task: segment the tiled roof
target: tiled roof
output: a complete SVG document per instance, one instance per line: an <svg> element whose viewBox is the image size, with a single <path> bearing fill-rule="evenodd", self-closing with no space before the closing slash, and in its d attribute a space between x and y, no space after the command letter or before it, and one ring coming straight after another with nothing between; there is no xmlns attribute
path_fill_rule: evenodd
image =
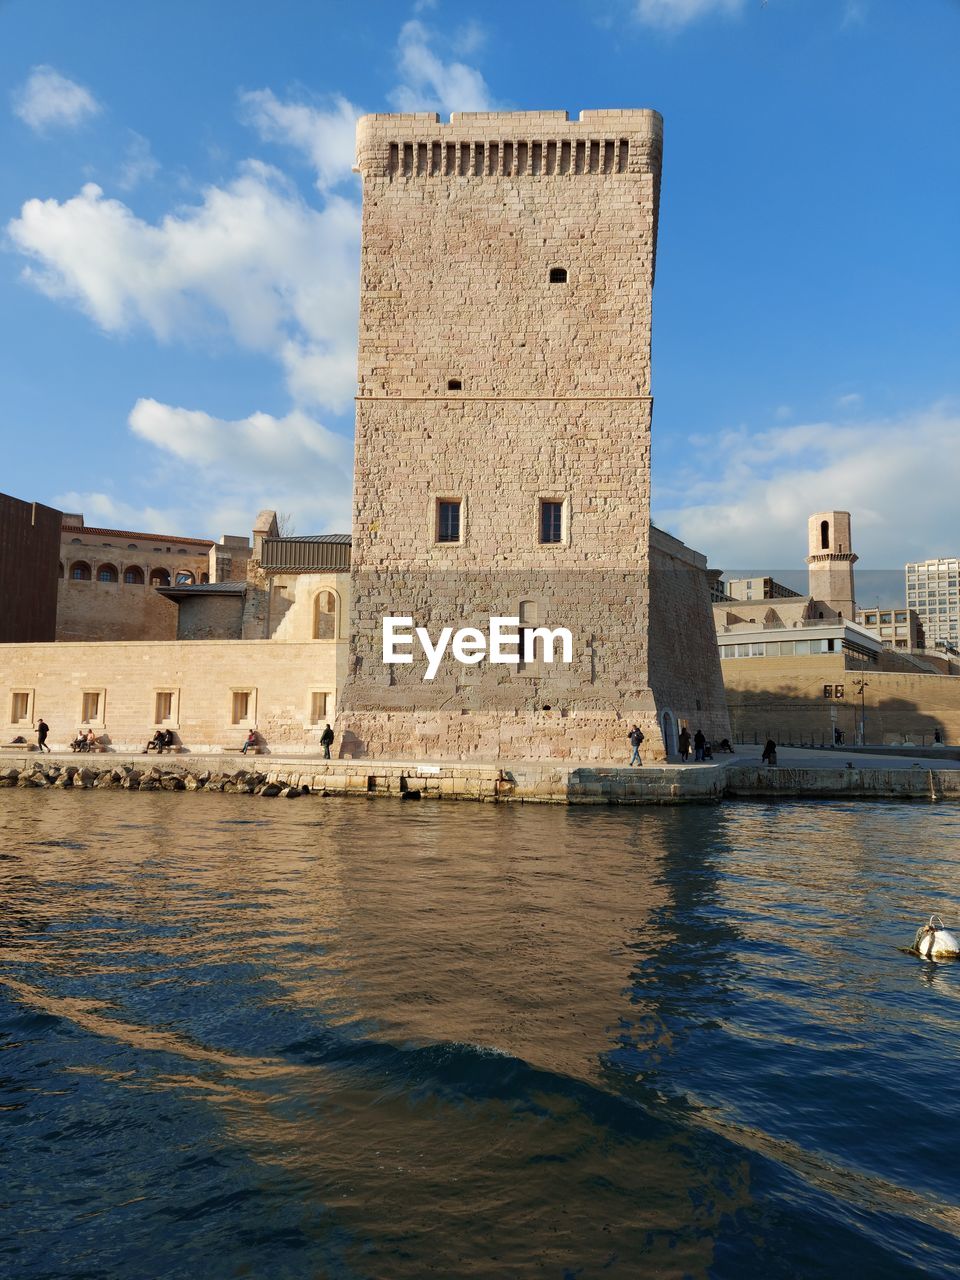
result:
<svg viewBox="0 0 960 1280"><path fill-rule="evenodd" d="M271 541L291 543L299 542L306 543L320 543L346 545L351 545L353 537L349 534L324 534L320 535L307 535L303 536L293 535L275 538Z"/></svg>
<svg viewBox="0 0 960 1280"><path fill-rule="evenodd" d="M183 536L122 530L107 528L73 525L63 525L61 533L79 533L100 536L111 536L119 538L132 538L150 540L157 542L172 542L183 543L208 548L214 545L214 541L200 538L188 538Z"/></svg>
<svg viewBox="0 0 960 1280"><path fill-rule="evenodd" d="M244 595L246 590L246 584L242 582L225 582L221 583L211 583L191 584L187 583L175 584L168 587L160 587L156 589L162 594L195 595L219 594L224 595Z"/></svg>

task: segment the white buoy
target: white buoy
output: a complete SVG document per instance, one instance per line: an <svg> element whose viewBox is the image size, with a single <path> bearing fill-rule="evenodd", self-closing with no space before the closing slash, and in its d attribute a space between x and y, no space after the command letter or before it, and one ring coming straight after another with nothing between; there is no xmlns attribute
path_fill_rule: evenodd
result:
<svg viewBox="0 0 960 1280"><path fill-rule="evenodd" d="M946 929L941 918L932 914L928 923L917 930L913 950L923 958L930 959L952 958L960 956L960 943L955 934Z"/></svg>

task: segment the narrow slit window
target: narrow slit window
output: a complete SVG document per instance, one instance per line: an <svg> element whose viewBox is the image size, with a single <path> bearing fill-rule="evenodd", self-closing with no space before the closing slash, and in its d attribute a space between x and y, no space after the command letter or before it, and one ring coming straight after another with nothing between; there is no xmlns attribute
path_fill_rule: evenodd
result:
<svg viewBox="0 0 960 1280"><path fill-rule="evenodd" d="M505 176L510 176L513 172L514 150L514 144L511 142L504 142L503 147L503 172Z"/></svg>
<svg viewBox="0 0 960 1280"><path fill-rule="evenodd" d="M100 696L99 692L84 692L82 699L82 714L81 719L82 723L91 723L97 721L99 716L100 700Z"/></svg>
<svg viewBox="0 0 960 1280"><path fill-rule="evenodd" d="M560 173L565 175L570 173L571 169L571 145L570 141L564 141L561 143L560 156Z"/></svg>
<svg viewBox="0 0 960 1280"><path fill-rule="evenodd" d="M586 165L586 144L585 140L580 140L576 142L575 151L575 160L574 169L576 174L584 174Z"/></svg>
<svg viewBox="0 0 960 1280"><path fill-rule="evenodd" d="M413 176L413 143L403 143L403 172L404 176Z"/></svg>
<svg viewBox="0 0 960 1280"><path fill-rule="evenodd" d="M629 141L625 139L621 139L619 143L617 172L622 173L626 173L628 168L629 154Z"/></svg>
<svg viewBox="0 0 960 1280"><path fill-rule="evenodd" d="M397 174L399 167L399 145L396 143L391 143L389 149L388 173L391 175Z"/></svg>
<svg viewBox="0 0 960 1280"><path fill-rule="evenodd" d="M155 724L162 724L172 720L173 702L173 693L170 691L161 691L156 693L155 700Z"/></svg>
<svg viewBox="0 0 960 1280"><path fill-rule="evenodd" d="M459 543L461 532L461 502L457 500L446 499L437 501L437 541L441 543Z"/></svg>
<svg viewBox="0 0 960 1280"><path fill-rule="evenodd" d="M426 175L428 170L428 143L417 143L417 175L422 176Z"/></svg>
<svg viewBox="0 0 960 1280"><path fill-rule="evenodd" d="M546 155L546 172L549 176L555 174L557 167L557 145L556 141L548 141Z"/></svg>
<svg viewBox="0 0 960 1280"><path fill-rule="evenodd" d="M483 176L484 168L485 150L484 143L479 142L474 144L474 175L479 177Z"/></svg>
<svg viewBox="0 0 960 1280"><path fill-rule="evenodd" d="M549 271L549 284L563 284L567 283L567 269L562 267L552 267Z"/></svg>
<svg viewBox="0 0 960 1280"><path fill-rule="evenodd" d="M523 175L527 172L528 152L528 142L519 142L517 145L517 174Z"/></svg>
<svg viewBox="0 0 960 1280"><path fill-rule="evenodd" d="M442 170L443 148L440 142L431 143L431 155L430 176L436 176L440 175Z"/></svg>
<svg viewBox="0 0 960 1280"><path fill-rule="evenodd" d="M599 141L591 141L589 149L589 171L594 174L599 171L600 163L600 145Z"/></svg>
<svg viewBox="0 0 960 1280"><path fill-rule="evenodd" d="M546 544L553 544L562 542L563 522L563 501L542 500L540 508L540 542Z"/></svg>
<svg viewBox="0 0 960 1280"><path fill-rule="evenodd" d="M611 139L604 142L603 172L607 174L612 173L614 169L614 143Z"/></svg>
<svg viewBox="0 0 960 1280"><path fill-rule="evenodd" d="M29 710L29 693L25 692L14 692L12 695L11 718L11 724L16 725L26 722L28 718Z"/></svg>
<svg viewBox="0 0 960 1280"><path fill-rule="evenodd" d="M489 161L488 173L495 176L499 170L499 144L495 142L491 142L488 149Z"/></svg>
<svg viewBox="0 0 960 1280"><path fill-rule="evenodd" d="M460 143L460 161L459 172L460 176L467 176L471 173L470 166L470 143Z"/></svg>
<svg viewBox="0 0 960 1280"><path fill-rule="evenodd" d="M457 148L455 143L448 143L446 146L446 157L445 174L452 177L456 172L456 162Z"/></svg>
<svg viewBox="0 0 960 1280"><path fill-rule="evenodd" d="M542 171L542 142L532 142L531 155L531 173L538 176Z"/></svg>

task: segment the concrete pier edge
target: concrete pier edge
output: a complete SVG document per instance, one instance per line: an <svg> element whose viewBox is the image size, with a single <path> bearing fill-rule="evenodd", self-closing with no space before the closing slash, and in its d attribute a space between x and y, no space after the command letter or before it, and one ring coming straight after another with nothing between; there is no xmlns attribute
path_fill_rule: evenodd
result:
<svg viewBox="0 0 960 1280"><path fill-rule="evenodd" d="M121 754L79 755L0 752L0 787L18 786L20 774L84 768L98 775L111 774L118 789L131 772L191 779L188 790L204 789L211 779L235 781L239 776L257 775L272 787L307 789L316 795L389 796L396 798L580 805L669 805L718 803L727 799L841 799L935 801L960 798L960 769L904 768L854 768L770 767L740 760L704 768L687 765L634 768L585 766L567 762L539 762L503 766L462 762L433 762L261 757L239 760L235 754L158 757ZM137 781L125 789L140 789Z"/></svg>

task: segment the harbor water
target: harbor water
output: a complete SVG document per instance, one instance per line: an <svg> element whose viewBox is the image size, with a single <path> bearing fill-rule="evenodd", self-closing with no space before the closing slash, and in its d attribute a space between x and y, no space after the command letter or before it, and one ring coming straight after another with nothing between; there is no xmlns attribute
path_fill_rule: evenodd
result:
<svg viewBox="0 0 960 1280"><path fill-rule="evenodd" d="M665 809L532 807L303 798L293 802L211 794L5 790L0 807L0 1276L89 1280L485 1277L902 1277L960 1275L960 963L926 963L902 952L931 911L960 923L960 807L949 804L743 803Z"/></svg>

